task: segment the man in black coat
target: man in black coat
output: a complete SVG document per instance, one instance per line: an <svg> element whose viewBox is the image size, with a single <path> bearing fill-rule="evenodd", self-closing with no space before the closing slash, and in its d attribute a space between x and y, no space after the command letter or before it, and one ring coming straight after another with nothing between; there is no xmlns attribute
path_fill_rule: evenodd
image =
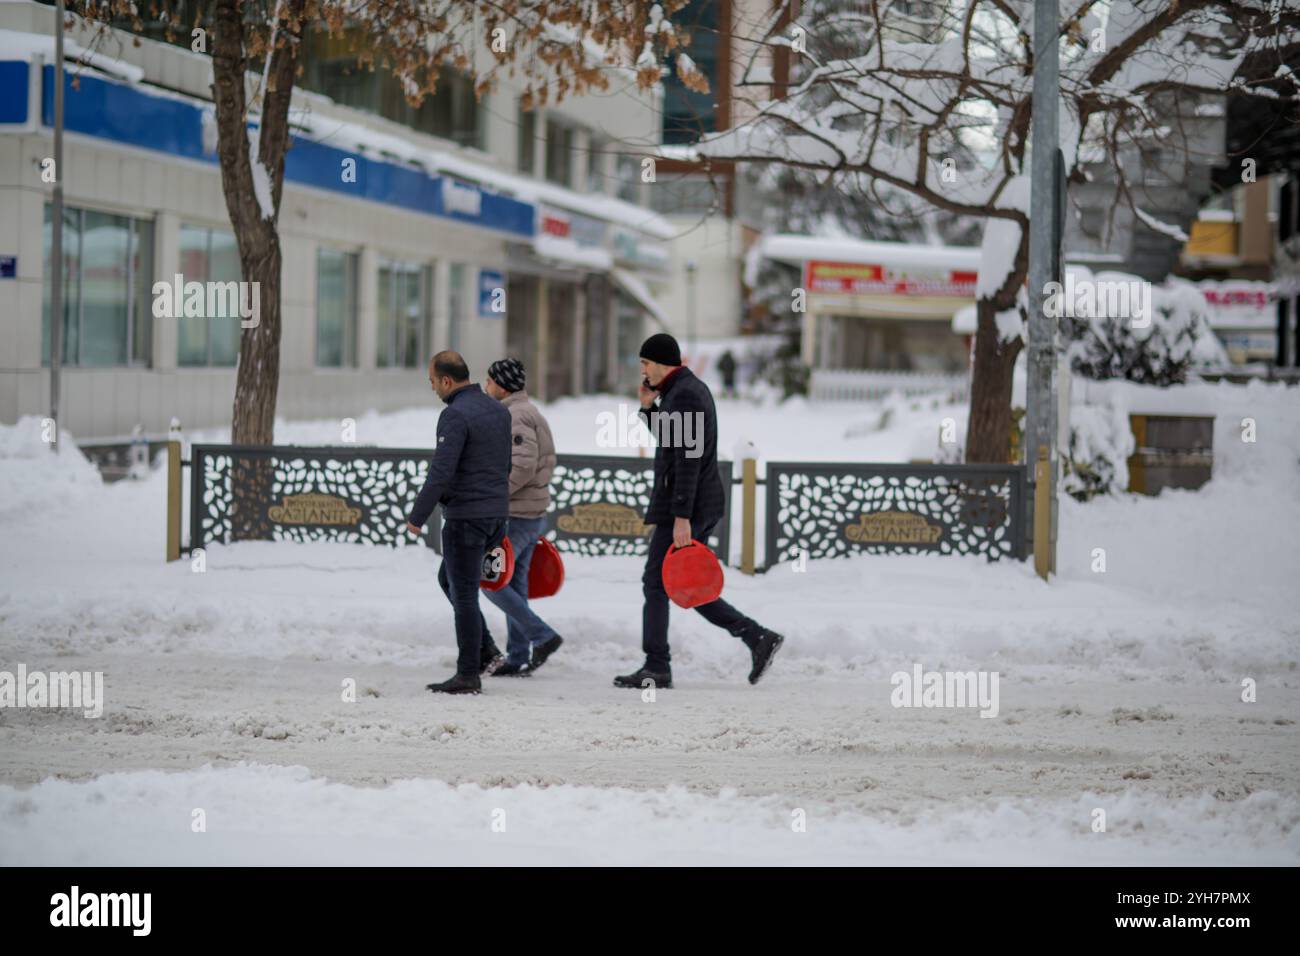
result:
<svg viewBox="0 0 1300 956"><path fill-rule="evenodd" d="M457 674L449 680L427 686L433 692L478 694L481 687L480 675L500 665L504 659L488 633L478 603L484 556L505 538L509 511L509 476L512 458L510 411L471 382L465 361L457 352L443 351L434 356L429 365L429 381L446 406L437 420L437 444L425 483L408 517L408 529L418 535L438 504L443 505L442 552L439 583L453 605L458 649Z"/></svg>
<svg viewBox="0 0 1300 956"><path fill-rule="evenodd" d="M648 338L639 352L643 381L639 391L641 414L657 443L654 465L655 480L644 522L654 526L643 576L643 648L646 663L633 674L616 677L614 683L621 687L671 687L670 654L668 640L669 599L663 585L662 566L670 546L687 547L693 539L704 542L713 528L725 515L724 483L717 462L717 421L713 398L707 386L682 364L679 346L674 337L661 332ZM764 675L784 638L758 624L720 598L695 608L705 619L740 639L751 652L752 666L748 679L752 685Z"/></svg>

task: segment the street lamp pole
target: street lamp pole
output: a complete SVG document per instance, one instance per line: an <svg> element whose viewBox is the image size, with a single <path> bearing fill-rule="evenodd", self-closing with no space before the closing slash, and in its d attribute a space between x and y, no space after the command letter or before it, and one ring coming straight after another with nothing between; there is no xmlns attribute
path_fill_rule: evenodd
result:
<svg viewBox="0 0 1300 956"><path fill-rule="evenodd" d="M50 275L50 391L51 449L57 451L58 446L60 386L63 339L63 184L64 56L64 0L57 0L56 13L54 79L53 182Z"/></svg>
<svg viewBox="0 0 1300 956"><path fill-rule="evenodd" d="M1057 321L1045 312L1047 283L1059 280L1060 206L1058 161L1059 125L1058 0L1034 0L1034 66L1032 92L1030 237L1029 241L1029 335L1027 365L1027 401L1024 448L1028 474L1027 514L1033 534L1036 573L1045 579L1055 570L1056 530L1057 415L1055 382Z"/></svg>

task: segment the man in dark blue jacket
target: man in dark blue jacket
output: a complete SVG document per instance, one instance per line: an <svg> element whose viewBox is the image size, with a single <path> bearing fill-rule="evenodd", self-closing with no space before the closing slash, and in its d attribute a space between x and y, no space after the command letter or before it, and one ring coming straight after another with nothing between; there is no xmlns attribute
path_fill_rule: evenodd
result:
<svg viewBox="0 0 1300 956"><path fill-rule="evenodd" d="M640 351L643 382L639 390L642 417L655 439L654 484L644 522L654 525L643 575L643 648L646 663L635 673L614 678L615 686L641 688L651 681L655 687L672 687L668 636L669 599L663 585L662 566L670 546L687 547L693 539L704 542L725 512L724 488L717 461L717 422L714 402L708 387L682 364L679 346L672 336L661 332L647 339ZM710 622L742 640L751 653L750 684L758 683L785 639L760 625L720 599L693 608Z"/></svg>
<svg viewBox="0 0 1300 956"><path fill-rule="evenodd" d="M511 466L511 417L508 410L471 381L465 360L457 352L441 351L430 360L429 381L446 406L437 421L437 444L425 483L408 518L408 529L418 535L437 504L443 506L442 559L438 580L453 606L458 649L457 674L445 682L427 685L430 691L450 693L480 693L480 675L500 665L504 659L489 635L479 607L479 592L484 556L505 538L509 511L509 473Z"/></svg>

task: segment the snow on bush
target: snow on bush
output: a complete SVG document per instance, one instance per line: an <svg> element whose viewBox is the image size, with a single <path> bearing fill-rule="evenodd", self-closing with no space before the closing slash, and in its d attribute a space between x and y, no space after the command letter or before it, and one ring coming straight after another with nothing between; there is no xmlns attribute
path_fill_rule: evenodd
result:
<svg viewBox="0 0 1300 956"><path fill-rule="evenodd" d="M1103 494L1112 494L1126 490L1128 486L1127 458L1135 451L1135 442L1126 411L1115 402L1098 405L1076 405L1071 410L1071 427L1069 447L1063 458L1062 490L1081 501Z"/></svg>
<svg viewBox="0 0 1300 956"><path fill-rule="evenodd" d="M1150 302L1145 315L1137 316L1132 309L1120 312L1107 308L1103 295L1097 294L1095 306L1081 311L1068 307L1060 322L1072 371L1096 380L1117 379L1162 386L1183 384L1191 368L1227 364L1223 353L1211 329L1204 296L1191 284L1174 280L1161 285L1149 285L1136 276L1115 272L1100 272L1094 277L1083 275L1077 281L1103 286L1108 283L1149 290Z"/></svg>

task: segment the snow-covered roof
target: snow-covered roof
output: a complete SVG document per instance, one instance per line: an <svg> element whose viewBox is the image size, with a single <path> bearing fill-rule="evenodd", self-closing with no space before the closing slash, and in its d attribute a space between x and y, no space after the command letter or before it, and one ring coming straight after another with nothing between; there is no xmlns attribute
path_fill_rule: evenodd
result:
<svg viewBox="0 0 1300 956"><path fill-rule="evenodd" d="M602 248L580 245L571 239L539 234L533 238L533 247L538 256L598 271L609 271L613 266L613 259L611 253Z"/></svg>
<svg viewBox="0 0 1300 956"><path fill-rule="evenodd" d="M0 60L30 60L38 56L52 64L55 56L55 40L53 36L4 29L0 29ZM86 49L71 39L64 37L64 59L95 67L106 74L131 83L140 83L144 77L144 69L101 53Z"/></svg>
<svg viewBox="0 0 1300 956"><path fill-rule="evenodd" d="M514 174L470 156L427 147L404 135L389 133L370 125L346 120L305 109L294 109L291 114L292 123L308 132L311 138L327 145L367 155L383 154L398 160L418 165L431 173L440 172L477 183L493 191L510 195L526 202L547 204L637 230L658 239L671 239L677 232L667 220L653 211L611 196L591 193L583 194L559 185ZM328 97L303 91L302 100L336 106Z"/></svg>
<svg viewBox="0 0 1300 956"><path fill-rule="evenodd" d="M816 260L876 264L893 268L936 268L960 271L979 271L980 249L971 248L874 241L840 237L834 238L779 234L763 236L757 243L758 254L764 258L793 262Z"/></svg>

